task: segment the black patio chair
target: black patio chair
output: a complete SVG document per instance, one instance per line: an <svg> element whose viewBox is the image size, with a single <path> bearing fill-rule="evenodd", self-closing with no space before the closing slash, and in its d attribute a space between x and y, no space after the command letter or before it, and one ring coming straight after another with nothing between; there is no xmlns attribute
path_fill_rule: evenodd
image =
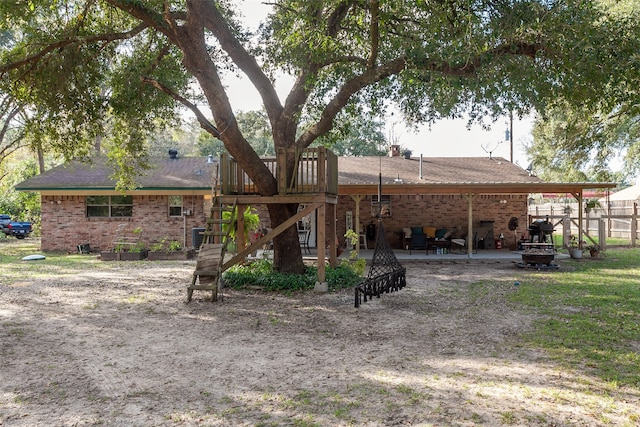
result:
<svg viewBox="0 0 640 427"><path fill-rule="evenodd" d="M411 254L413 250L425 250L425 253L428 254L428 247L426 234L422 233L417 233L413 232L411 236L411 242L409 248Z"/></svg>

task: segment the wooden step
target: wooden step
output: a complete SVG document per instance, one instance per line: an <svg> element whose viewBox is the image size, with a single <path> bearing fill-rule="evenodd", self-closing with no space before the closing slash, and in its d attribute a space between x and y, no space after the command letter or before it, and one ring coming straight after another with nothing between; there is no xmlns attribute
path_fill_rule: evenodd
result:
<svg viewBox="0 0 640 427"><path fill-rule="evenodd" d="M193 274L197 276L208 277L215 277L219 275L219 273L217 270L213 271L214 270L200 269L196 269Z"/></svg>
<svg viewBox="0 0 640 427"><path fill-rule="evenodd" d="M231 222L230 220L224 219L220 219L215 218L207 220L207 224L211 225L230 224Z"/></svg>
<svg viewBox="0 0 640 427"><path fill-rule="evenodd" d="M193 285L188 287L187 289L190 290L217 290L218 287L217 284L215 285L209 285L205 286L201 285Z"/></svg>

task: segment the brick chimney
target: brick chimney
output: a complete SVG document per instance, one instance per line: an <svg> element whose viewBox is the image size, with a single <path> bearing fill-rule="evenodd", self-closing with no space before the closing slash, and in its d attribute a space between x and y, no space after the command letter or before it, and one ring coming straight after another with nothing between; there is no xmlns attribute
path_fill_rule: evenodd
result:
<svg viewBox="0 0 640 427"><path fill-rule="evenodd" d="M400 150L400 145L391 145L389 155L389 157L398 157L401 155Z"/></svg>

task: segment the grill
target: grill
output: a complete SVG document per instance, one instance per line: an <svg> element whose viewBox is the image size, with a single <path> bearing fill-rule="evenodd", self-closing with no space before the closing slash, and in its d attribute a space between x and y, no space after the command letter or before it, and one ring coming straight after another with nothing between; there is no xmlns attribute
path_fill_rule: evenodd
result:
<svg viewBox="0 0 640 427"><path fill-rule="evenodd" d="M530 224L528 228L529 233L530 237L530 242L553 242L552 235L554 230L553 225L548 219L544 220L539 219Z"/></svg>

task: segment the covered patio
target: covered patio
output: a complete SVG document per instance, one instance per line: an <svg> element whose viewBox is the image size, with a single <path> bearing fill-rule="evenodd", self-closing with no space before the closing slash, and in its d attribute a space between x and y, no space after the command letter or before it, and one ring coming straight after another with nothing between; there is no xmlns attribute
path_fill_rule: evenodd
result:
<svg viewBox="0 0 640 427"><path fill-rule="evenodd" d="M500 158L419 158L380 157L340 157L338 172L338 194L341 199L348 197L352 201L350 205L338 204L338 218L346 216L345 229L337 231L339 235L348 229L361 231L364 223L376 221L368 211L370 203L372 211L376 208L382 209L385 228L397 234L399 229L424 221L411 212L406 214L409 209L426 211L430 202L432 211L443 210L438 204L440 200L445 200L448 204L440 214L440 218L457 215L459 222L465 221L467 236L473 236L474 230L482 220L496 220L496 235L507 235L509 218L516 217L519 221L518 233L526 233L530 220L527 211L529 197L534 193L561 192L571 194L578 202L580 215L578 222L580 226L579 241L583 240L583 192L588 189L601 188L615 188L618 184L585 182L572 183L556 182L545 182L518 166ZM483 249L476 254L471 244L466 246L466 257L482 257ZM365 251L361 238L357 251ZM437 196L444 198L432 202L428 199ZM350 228L348 223L351 215L353 221ZM511 245L512 249L517 249L517 244ZM512 231L508 239L514 239ZM509 251L501 250L499 255ZM385 210L385 202L390 204ZM438 255L429 253L428 257Z"/></svg>

